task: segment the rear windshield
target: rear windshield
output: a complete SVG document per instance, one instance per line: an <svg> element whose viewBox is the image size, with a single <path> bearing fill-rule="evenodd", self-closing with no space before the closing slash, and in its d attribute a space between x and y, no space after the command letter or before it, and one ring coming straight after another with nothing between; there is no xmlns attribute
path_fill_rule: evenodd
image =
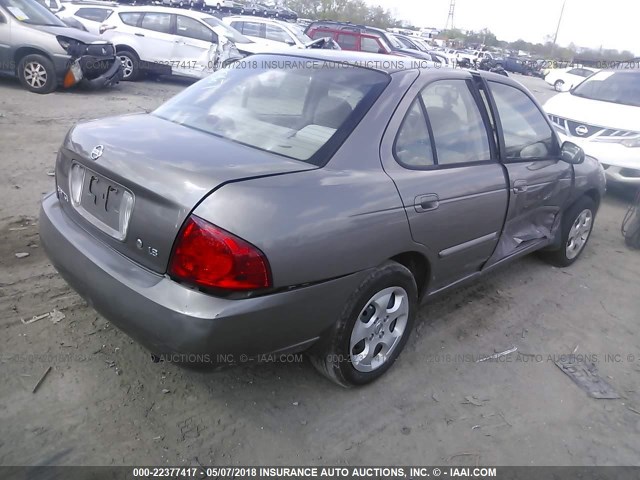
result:
<svg viewBox="0 0 640 480"><path fill-rule="evenodd" d="M304 58L269 55L259 55L240 61L228 68L220 70L190 87L153 112L158 117L251 147L322 166L364 115L388 83L390 77L384 73L355 66Z"/></svg>

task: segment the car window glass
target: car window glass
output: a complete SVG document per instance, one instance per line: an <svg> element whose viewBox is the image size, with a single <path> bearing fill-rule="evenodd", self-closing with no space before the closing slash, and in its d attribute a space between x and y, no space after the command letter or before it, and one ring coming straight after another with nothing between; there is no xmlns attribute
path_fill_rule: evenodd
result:
<svg viewBox="0 0 640 480"><path fill-rule="evenodd" d="M344 34L342 33L338 35L337 40L338 45L343 49L348 50L356 50L357 46L357 39L355 35L349 34Z"/></svg>
<svg viewBox="0 0 640 480"><path fill-rule="evenodd" d="M139 20L142 15L142 13L138 12L131 12L129 13L120 13L119 16L122 22L127 25L132 26L137 26Z"/></svg>
<svg viewBox="0 0 640 480"><path fill-rule="evenodd" d="M81 18L89 20L98 22L102 22L108 18L113 11L108 9L86 8L81 8L74 14Z"/></svg>
<svg viewBox="0 0 640 480"><path fill-rule="evenodd" d="M426 167L435 165L434 158L427 123L420 102L416 99L407 113L402 123L397 135L394 147L394 153L398 161L402 164L409 167Z"/></svg>
<svg viewBox="0 0 640 480"><path fill-rule="evenodd" d="M162 13L148 12L144 14L141 25L142 28L159 32L164 33L171 33L171 14Z"/></svg>
<svg viewBox="0 0 640 480"><path fill-rule="evenodd" d="M292 40L289 34L286 33L281 27L273 25L267 24L266 27L266 33L265 37L266 39L284 43Z"/></svg>
<svg viewBox="0 0 640 480"><path fill-rule="evenodd" d="M361 37L361 50L365 52L379 53L381 48L378 42L375 38L367 37Z"/></svg>
<svg viewBox="0 0 640 480"><path fill-rule="evenodd" d="M178 15L176 23L176 34L181 36L209 42L213 41L213 32L195 20L181 15Z"/></svg>
<svg viewBox="0 0 640 480"><path fill-rule="evenodd" d="M504 134L505 148L505 157L511 159L522 159L547 158L556 151L554 135L543 114L531 99L522 91L514 87L490 81L490 88L493 94Z"/></svg>
<svg viewBox="0 0 640 480"><path fill-rule="evenodd" d="M484 161L491 159L489 142L486 129L481 114L465 80L441 80L433 83L426 87L421 93L432 128L438 161L439 165Z"/></svg>
<svg viewBox="0 0 640 480"><path fill-rule="evenodd" d="M154 114L172 121L246 145L301 160L324 163L327 157L319 150L336 135L345 139L353 127L351 120L357 121L388 83L389 77L384 73L359 67L342 69L329 67L313 69L304 68L268 69L263 68L241 69L221 69L189 88L156 110ZM359 96L362 100L353 108L347 99L353 99Z"/></svg>
<svg viewBox="0 0 640 480"><path fill-rule="evenodd" d="M567 72L568 74L577 75L581 75L581 69L572 69Z"/></svg>
<svg viewBox="0 0 640 480"><path fill-rule="evenodd" d="M260 29L261 25L257 23L253 22L244 22L242 34L251 36L260 37L261 37L260 33Z"/></svg>
<svg viewBox="0 0 640 480"><path fill-rule="evenodd" d="M231 22L231 27L237 30L241 33L245 33L243 32L243 28L244 22L240 21L235 21Z"/></svg>
<svg viewBox="0 0 640 480"><path fill-rule="evenodd" d="M283 115L291 115L302 116L309 85L309 78L299 75L290 75L266 80L256 83L248 92L245 104L258 114Z"/></svg>

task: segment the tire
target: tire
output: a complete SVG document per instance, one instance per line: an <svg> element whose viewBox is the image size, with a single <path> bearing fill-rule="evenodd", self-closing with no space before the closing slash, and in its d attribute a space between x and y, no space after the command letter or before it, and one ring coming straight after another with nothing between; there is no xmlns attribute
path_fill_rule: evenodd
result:
<svg viewBox="0 0 640 480"><path fill-rule="evenodd" d="M554 87L555 91L560 92L562 92L563 87L565 82L562 80L558 80L554 83Z"/></svg>
<svg viewBox="0 0 640 480"><path fill-rule="evenodd" d="M118 59L121 61L123 69L122 71L123 75L122 81L136 81L140 76L140 61L138 57L135 53L128 50L121 50L117 52Z"/></svg>
<svg viewBox="0 0 640 480"><path fill-rule="evenodd" d="M591 236L596 214L596 203L589 197L583 196L564 212L561 226L559 234L561 235L561 246L558 250L541 252L542 257L551 264L560 267L567 267L573 264L580 256L584 250Z"/></svg>
<svg viewBox="0 0 640 480"><path fill-rule="evenodd" d="M392 366L404 347L412 329L417 308L417 289L415 279L409 270L400 264L389 261L373 271L360 285L347 300L340 317L333 327L309 353L311 362L319 372L338 385L345 387L365 385L379 378ZM387 340L386 344L380 340Z"/></svg>
<svg viewBox="0 0 640 480"><path fill-rule="evenodd" d="M57 77L54 66L51 60L44 56L39 54L30 54L21 59L18 65L18 78L22 85L29 91L40 94L47 94L53 92L56 88L58 84Z"/></svg>

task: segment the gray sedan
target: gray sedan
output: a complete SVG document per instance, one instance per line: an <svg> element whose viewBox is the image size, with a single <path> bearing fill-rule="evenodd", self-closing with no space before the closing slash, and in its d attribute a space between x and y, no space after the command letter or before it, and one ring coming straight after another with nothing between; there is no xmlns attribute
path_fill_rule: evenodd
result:
<svg viewBox="0 0 640 480"><path fill-rule="evenodd" d="M43 200L39 227L43 244L56 269L95 309L155 354L176 362L241 361L305 350L322 373L341 386L360 385L375 380L390 368L407 342L420 303L535 250L555 265L570 266L585 249L605 187L603 168L571 142L561 145L546 115L524 86L502 76L449 69L416 69L404 58L335 51L303 51L277 55L256 55L200 81L149 114L136 114L80 123L69 132L59 152L56 167L56 191Z"/></svg>

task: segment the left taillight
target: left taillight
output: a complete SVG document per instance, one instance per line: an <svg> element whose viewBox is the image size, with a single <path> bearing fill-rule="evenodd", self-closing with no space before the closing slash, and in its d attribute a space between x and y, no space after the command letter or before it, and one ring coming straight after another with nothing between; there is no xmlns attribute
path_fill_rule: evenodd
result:
<svg viewBox="0 0 640 480"><path fill-rule="evenodd" d="M268 261L262 252L256 247L236 236L192 214L187 220L180 232L171 256L168 272L171 277L177 280L208 288L240 291L257 290L271 287L271 276Z"/></svg>

